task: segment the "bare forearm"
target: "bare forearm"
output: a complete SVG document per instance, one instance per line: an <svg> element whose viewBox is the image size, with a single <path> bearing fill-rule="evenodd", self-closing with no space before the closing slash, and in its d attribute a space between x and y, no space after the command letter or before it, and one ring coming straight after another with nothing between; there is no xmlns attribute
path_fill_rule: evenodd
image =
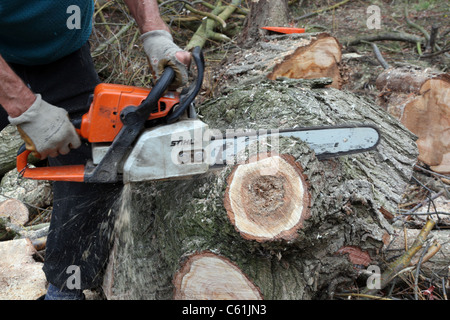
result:
<svg viewBox="0 0 450 320"><path fill-rule="evenodd" d="M169 29L162 19L160 15L157 0L124 0L136 22L138 25L139 29L142 34L149 31L158 30L164 30L169 31Z"/></svg>
<svg viewBox="0 0 450 320"><path fill-rule="evenodd" d="M0 104L11 117L17 117L27 110L32 104L36 98L32 92L25 84L15 73L4 60L0 55Z"/></svg>

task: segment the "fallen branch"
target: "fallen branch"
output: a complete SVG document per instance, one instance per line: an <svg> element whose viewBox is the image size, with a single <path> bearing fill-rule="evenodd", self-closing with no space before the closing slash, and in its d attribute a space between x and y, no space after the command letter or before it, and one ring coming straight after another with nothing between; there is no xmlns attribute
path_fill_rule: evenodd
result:
<svg viewBox="0 0 450 320"><path fill-rule="evenodd" d="M388 266L387 270L381 275L380 284L380 289L369 289L367 288L362 291L363 294L375 294L378 290L386 287L404 268L409 267L410 263L412 259L419 250L423 247L430 232L435 225L435 220L429 219L426 223L410 248L400 257Z"/></svg>
<svg viewBox="0 0 450 320"><path fill-rule="evenodd" d="M347 41L347 46L357 45L365 42L382 41L388 40L389 41L402 41L411 43L415 44L418 42L423 42L424 38L412 34L402 33L384 33L382 34L364 36L354 39L348 42Z"/></svg>
<svg viewBox="0 0 450 320"><path fill-rule="evenodd" d="M431 40L430 39L430 36L428 32L421 26L415 23L410 20L408 14L408 9L405 5L404 12L405 19L408 25L420 31L424 36L427 41Z"/></svg>

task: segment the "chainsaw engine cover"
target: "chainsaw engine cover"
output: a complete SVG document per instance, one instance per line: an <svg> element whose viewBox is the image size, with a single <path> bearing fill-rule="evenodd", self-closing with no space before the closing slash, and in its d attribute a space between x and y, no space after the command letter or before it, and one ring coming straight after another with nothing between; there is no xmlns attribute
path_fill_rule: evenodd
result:
<svg viewBox="0 0 450 320"><path fill-rule="evenodd" d="M185 119L169 125L164 125L149 129L144 130L137 140L132 150L124 162L123 167L123 183L186 177L204 173L208 171L209 165L205 158L205 150L209 142L208 127L205 123L197 119Z"/></svg>

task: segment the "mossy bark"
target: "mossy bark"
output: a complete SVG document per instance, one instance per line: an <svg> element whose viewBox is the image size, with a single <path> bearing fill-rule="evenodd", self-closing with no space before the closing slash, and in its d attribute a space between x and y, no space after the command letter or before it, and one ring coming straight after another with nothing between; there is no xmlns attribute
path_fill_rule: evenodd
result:
<svg viewBox="0 0 450 320"><path fill-rule="evenodd" d="M111 298L173 299L175 290L173 279L187 258L201 252L209 252L233 262L258 289L264 299L305 299L328 298L338 287L354 280L357 274L344 248L356 248L369 258L364 264L375 263L393 228L382 213L388 211L393 213L409 180L417 155L415 137L396 120L373 103L352 94L330 88L311 88L311 81L283 80L258 83L234 88L217 99L206 102L199 107L200 117L214 129L275 129L351 123L375 124L381 131L382 139L376 150L360 154L319 161L306 144L293 138L280 138L278 153L291 155L301 166L310 186L310 217L305 221L294 239L262 242L244 239L228 219L224 201L228 177L233 169L233 165L189 180L142 183L128 186L130 199L129 218L131 241L118 241L110 272L114 277L114 283L107 288Z"/></svg>

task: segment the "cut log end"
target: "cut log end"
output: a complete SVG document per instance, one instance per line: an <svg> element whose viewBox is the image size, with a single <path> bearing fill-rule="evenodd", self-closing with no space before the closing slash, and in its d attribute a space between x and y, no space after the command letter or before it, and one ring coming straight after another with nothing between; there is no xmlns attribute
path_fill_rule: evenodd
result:
<svg viewBox="0 0 450 320"><path fill-rule="evenodd" d="M175 290L174 295L174 300L262 300L263 298L259 290L235 264L223 257L210 252L201 252L188 257L186 261L175 276L174 281Z"/></svg>
<svg viewBox="0 0 450 320"><path fill-rule="evenodd" d="M272 80L274 80L279 77L283 77L299 79L311 79L325 77L331 78L333 81L330 87L340 89L344 83L341 74L340 64L342 57L341 46L335 38L324 33L319 35L306 46L300 47L291 55L285 58L283 62L277 65L272 72L267 77Z"/></svg>
<svg viewBox="0 0 450 320"><path fill-rule="evenodd" d="M434 171L445 174L450 173L450 141L449 137L450 117L450 77L446 77L429 79L423 84L420 90L420 95L412 101L406 104L401 120L404 125L420 138L416 142L420 151L419 160L430 166Z"/></svg>
<svg viewBox="0 0 450 320"><path fill-rule="evenodd" d="M231 222L242 237L249 240L266 241L271 241L279 239L292 240L296 238L298 229L302 227L303 221L310 216L310 200L309 185L301 167L290 155L281 155L260 154L250 159L248 163L237 165L228 178L228 185L225 193L224 204Z"/></svg>
<svg viewBox="0 0 450 320"><path fill-rule="evenodd" d="M22 225L26 224L29 220L29 211L25 204L21 201L17 199L8 199L0 203L0 217L8 217L12 223L18 225Z"/></svg>

